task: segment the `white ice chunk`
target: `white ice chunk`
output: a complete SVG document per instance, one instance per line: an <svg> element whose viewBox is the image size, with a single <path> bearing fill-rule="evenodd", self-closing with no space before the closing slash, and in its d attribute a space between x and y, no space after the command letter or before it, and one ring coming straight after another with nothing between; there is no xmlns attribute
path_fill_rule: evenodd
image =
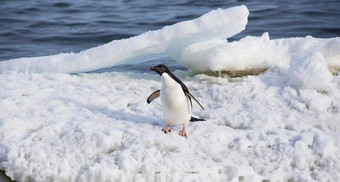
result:
<svg viewBox="0 0 340 182"><path fill-rule="evenodd" d="M327 39L315 38L308 36L304 38L290 38L270 40L268 33L264 33L261 37L248 36L239 41L231 42L219 39L204 41L189 45L178 52L173 52L171 56L181 64L195 71L201 72L210 71L228 71L232 72L237 71L245 71L281 67L286 69L289 65L291 55L298 54L306 54L306 52L319 52L324 58L327 63L330 70L335 71L340 69L340 37Z"/></svg>
<svg viewBox="0 0 340 182"><path fill-rule="evenodd" d="M312 110L320 112L325 112L332 107L332 98L324 94L320 93L319 93L315 90L303 89L299 91L299 92L303 101L304 101L310 110Z"/></svg>
<svg viewBox="0 0 340 182"><path fill-rule="evenodd" d="M313 89L321 91L326 91L333 87L332 84L333 75L328 71L327 64L324 58L321 53L317 52L311 52L304 54L296 55L292 55L290 66L288 70L288 76L289 74L291 84L299 88Z"/></svg>
<svg viewBox="0 0 340 182"><path fill-rule="evenodd" d="M78 72L94 70L106 67L110 67L122 62L133 61L139 62L151 59L166 57L169 53L189 44L210 39L221 39L230 37L244 30L247 23L249 12L245 5L240 6L227 9L219 9L211 11L194 20L184 21L170 26L166 26L160 30L150 31L128 39L119 40L115 40L107 44L86 50L79 53L72 53L32 58L21 58L0 62L0 72L11 70L34 72Z"/></svg>

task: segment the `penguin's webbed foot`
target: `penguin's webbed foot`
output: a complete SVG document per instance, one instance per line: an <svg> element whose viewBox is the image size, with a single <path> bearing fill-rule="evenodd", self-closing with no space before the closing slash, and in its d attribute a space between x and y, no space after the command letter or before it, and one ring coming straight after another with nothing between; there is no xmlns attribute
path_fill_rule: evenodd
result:
<svg viewBox="0 0 340 182"><path fill-rule="evenodd" d="M183 128L183 130L178 134L181 136L183 136L187 138L187 133L185 128Z"/></svg>
<svg viewBox="0 0 340 182"><path fill-rule="evenodd" d="M162 130L165 134L169 132L171 132L171 130L169 126L167 127L162 129Z"/></svg>

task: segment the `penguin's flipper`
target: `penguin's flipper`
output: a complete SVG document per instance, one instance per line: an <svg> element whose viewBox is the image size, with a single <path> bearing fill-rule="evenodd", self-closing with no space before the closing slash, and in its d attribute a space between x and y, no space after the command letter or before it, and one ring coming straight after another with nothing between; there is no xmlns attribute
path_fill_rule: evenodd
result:
<svg viewBox="0 0 340 182"><path fill-rule="evenodd" d="M160 96L160 90L158 90L154 92L147 98L147 102L148 104L152 102L152 101Z"/></svg>
<svg viewBox="0 0 340 182"><path fill-rule="evenodd" d="M185 95L189 97L191 103L191 98L195 100L204 111L204 109L202 105L201 105L195 97L188 92L185 91Z"/></svg>

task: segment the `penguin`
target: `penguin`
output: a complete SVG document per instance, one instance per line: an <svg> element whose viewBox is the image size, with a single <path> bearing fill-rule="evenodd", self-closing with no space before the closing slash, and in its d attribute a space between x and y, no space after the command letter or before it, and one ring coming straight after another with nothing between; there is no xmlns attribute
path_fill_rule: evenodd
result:
<svg viewBox="0 0 340 182"><path fill-rule="evenodd" d="M187 138L187 133L186 128L188 125L189 121L193 122L200 121L204 121L204 119L192 117L191 114L192 103L192 99L197 102L200 107L204 110L203 106L199 103L197 99L191 94L185 84L173 74L170 71L165 65L161 64L150 68L161 76L162 86L161 84L161 89L154 92L147 98L147 103L149 104L156 98L160 97L161 101L161 105L163 112L163 117L167 123L166 127L161 130L165 133L171 132L171 125L182 125L184 129L178 134Z"/></svg>

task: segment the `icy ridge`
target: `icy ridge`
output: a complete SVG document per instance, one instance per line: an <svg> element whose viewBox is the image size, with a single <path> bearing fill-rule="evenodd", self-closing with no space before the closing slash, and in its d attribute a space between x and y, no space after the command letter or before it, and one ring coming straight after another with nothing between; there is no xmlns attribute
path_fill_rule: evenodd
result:
<svg viewBox="0 0 340 182"><path fill-rule="evenodd" d="M213 10L196 19L187 21L180 22L170 26L166 26L160 30L150 31L128 39L115 40L107 44L86 50L79 53L64 53L56 55L31 58L21 58L0 62L0 72L12 70L27 72L65 72L70 73L94 70L101 68L110 67L120 63L129 61L140 62L147 60L166 57L173 51L186 45L201 41L212 39L221 39L230 37L244 30L247 23L249 12L246 6L241 6L224 9Z"/></svg>

